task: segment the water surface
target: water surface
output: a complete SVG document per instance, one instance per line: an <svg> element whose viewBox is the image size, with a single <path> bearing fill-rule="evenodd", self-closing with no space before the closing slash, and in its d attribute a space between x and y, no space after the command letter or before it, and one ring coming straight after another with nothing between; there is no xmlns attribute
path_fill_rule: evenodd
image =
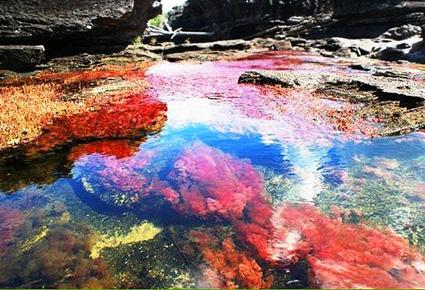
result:
<svg viewBox="0 0 425 290"><path fill-rule="evenodd" d="M322 71L344 74L355 73L344 66L318 57L287 54L268 54L240 60L200 63L159 63L148 71L149 93L167 104L167 122L157 134L117 140L104 140L53 151L28 160L15 160L0 167L0 287L224 287L277 288L318 287L411 287L424 285L425 264L420 252L425 248L425 135L421 133L389 138L370 139L361 128L380 126L372 120L353 122L347 130L342 130L328 112L350 110L360 106L321 98L302 90L287 90L238 84L239 75L249 69L270 69ZM315 274L308 277L308 268Z"/></svg>

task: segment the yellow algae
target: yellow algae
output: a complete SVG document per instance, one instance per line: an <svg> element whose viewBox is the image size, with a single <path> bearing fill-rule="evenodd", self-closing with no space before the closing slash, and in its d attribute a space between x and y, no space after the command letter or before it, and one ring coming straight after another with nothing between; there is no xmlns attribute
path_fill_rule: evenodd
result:
<svg viewBox="0 0 425 290"><path fill-rule="evenodd" d="M112 235L101 235L95 243L92 248L90 256L93 259L99 258L102 250L106 248L114 248L123 245L139 242L150 240L154 238L157 234L161 232L161 229L154 226L152 223L145 222L141 224L132 227L128 234L120 234L116 233Z"/></svg>
<svg viewBox="0 0 425 290"><path fill-rule="evenodd" d="M49 230L48 229L46 226L43 226L35 235L28 240L23 243L21 247L22 251L27 251L30 249L40 241L46 237Z"/></svg>
<svg viewBox="0 0 425 290"><path fill-rule="evenodd" d="M69 212L64 212L61 216L58 221L58 224L66 224L70 222L71 218L71 216Z"/></svg>

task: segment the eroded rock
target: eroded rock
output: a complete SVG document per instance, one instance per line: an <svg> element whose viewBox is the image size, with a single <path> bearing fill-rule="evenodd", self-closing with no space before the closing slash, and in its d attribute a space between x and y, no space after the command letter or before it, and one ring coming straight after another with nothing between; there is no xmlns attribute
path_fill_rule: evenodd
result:
<svg viewBox="0 0 425 290"><path fill-rule="evenodd" d="M8 46L0 46L0 69L9 69L21 71L22 70L29 70L33 69L36 65L40 64L44 61L45 57L45 51L44 46L40 45L34 46L12 45Z"/></svg>
<svg viewBox="0 0 425 290"><path fill-rule="evenodd" d="M51 46L55 51L62 50L107 50L116 45L125 47L136 36L142 33L149 19L159 13L160 9L153 7L154 0L101 0L93 1L89 0L73 1L45 0L19 0L15 1L0 1L0 8L1 12L0 19L0 44L44 44L48 50Z"/></svg>

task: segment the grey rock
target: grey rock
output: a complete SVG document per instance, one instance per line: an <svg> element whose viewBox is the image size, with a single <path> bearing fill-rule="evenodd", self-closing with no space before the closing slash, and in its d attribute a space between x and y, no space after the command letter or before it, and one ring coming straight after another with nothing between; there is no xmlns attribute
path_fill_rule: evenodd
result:
<svg viewBox="0 0 425 290"><path fill-rule="evenodd" d="M421 27L413 25L407 24L399 27L395 27L390 29L381 35L380 38L396 40L403 40L407 39L416 35L421 35L422 30Z"/></svg>
<svg viewBox="0 0 425 290"><path fill-rule="evenodd" d="M388 61L396 61L405 57L405 53L402 49L394 47L387 47L378 52L376 55L377 58Z"/></svg>
<svg viewBox="0 0 425 290"><path fill-rule="evenodd" d="M405 49L408 49L412 47L412 45L408 43L399 43L401 44L397 44L396 48L399 49L403 49L401 50Z"/></svg>
<svg viewBox="0 0 425 290"><path fill-rule="evenodd" d="M33 46L12 45L8 46L0 46L0 69L7 69L19 71L24 71L33 69L44 61L45 57L45 48L41 45Z"/></svg>
<svg viewBox="0 0 425 290"><path fill-rule="evenodd" d="M313 24L310 33L321 33L339 35L343 34L354 38L365 37L374 38L380 35L392 27L398 27L406 24L423 25L425 21L425 1L411 0L313 0L226 0L191 0L185 5L177 8L170 13L170 21L173 28L182 28L189 31L216 31L216 38L241 38L264 30L277 23L296 26L307 21L313 17L322 19L331 18L335 24L329 25ZM405 35L411 31L410 27L402 28L401 35Z"/></svg>
<svg viewBox="0 0 425 290"><path fill-rule="evenodd" d="M130 43L135 36L142 34L148 20L160 12L159 7L153 7L154 0L85 0L73 1L51 0L16 0L12 1L0 0L0 44L45 44L47 50L69 49L90 48L103 50L112 45L124 46Z"/></svg>
<svg viewBox="0 0 425 290"><path fill-rule="evenodd" d="M220 41L201 43L192 43L178 44L176 45L172 44L164 47L144 45L143 48L147 50L155 53L170 54L178 53L191 51L210 50L215 51L236 50L240 50L249 49L252 43L248 41L240 40L228 40L226 41Z"/></svg>
<svg viewBox="0 0 425 290"><path fill-rule="evenodd" d="M184 5L176 8L169 13L170 24L174 29L181 28L186 31L215 31L218 39L240 38L241 37L251 35L264 30L270 26L270 21L290 18L292 24L301 23L305 20L301 16L309 16L328 10L331 0L303 0L305 1L291 0L282 1L274 0L190 0ZM295 15L299 17L292 17Z"/></svg>
<svg viewBox="0 0 425 290"><path fill-rule="evenodd" d="M284 40L276 40L273 45L275 50L283 51L284 50L290 50L292 49L292 45L290 41Z"/></svg>
<svg viewBox="0 0 425 290"><path fill-rule="evenodd" d="M351 69L365 71L370 72L375 70L375 68L373 66L361 64L351 64L350 67Z"/></svg>
<svg viewBox="0 0 425 290"><path fill-rule="evenodd" d="M397 72L388 72L380 75L378 74L365 76L361 75L349 76L351 75L336 74L317 72L270 71L262 71L249 71L242 74L239 79L239 83L248 83L274 85L279 85L292 88L297 87L314 91L319 90L335 90L341 91L341 95L348 95L350 101L371 101L379 99L382 100L398 100L402 105L411 107L422 106L425 104L425 88L418 82L413 81L411 78L405 78L405 74ZM355 93L360 91L367 93L362 96Z"/></svg>

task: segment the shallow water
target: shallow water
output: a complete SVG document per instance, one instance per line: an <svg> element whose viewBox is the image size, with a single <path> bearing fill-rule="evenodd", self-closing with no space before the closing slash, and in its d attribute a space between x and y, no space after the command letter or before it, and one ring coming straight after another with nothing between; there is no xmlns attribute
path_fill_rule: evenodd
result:
<svg viewBox="0 0 425 290"><path fill-rule="evenodd" d="M337 73L355 73L341 64L308 55L268 54L242 60L205 63L160 63L149 70L150 93L168 105L167 122L158 134L127 140L111 140L79 145L44 154L30 160L13 161L0 167L0 236L0 287L208 287L259 287L292 288L312 286L383 287L423 285L425 266L421 253L425 247L425 134L417 133L399 137L371 139L360 128L380 126L372 120L354 123L348 130L340 130L326 110L350 110L360 106L323 99L300 90L275 90L271 88L237 84L239 75L249 69L273 69L327 71ZM350 277L346 273L369 268L371 277L387 275L381 284L374 284L367 278ZM398 247L398 251L382 250L379 240ZM410 243L410 249L392 232L388 234L385 229L391 229ZM343 238L349 230L351 239L334 239L335 231ZM372 266L370 260L376 256L386 257ZM373 229L379 229L374 240L367 240ZM372 249L369 257L362 257L364 247ZM324 264L338 265L331 274ZM314 272L314 277L308 277L308 269Z"/></svg>

